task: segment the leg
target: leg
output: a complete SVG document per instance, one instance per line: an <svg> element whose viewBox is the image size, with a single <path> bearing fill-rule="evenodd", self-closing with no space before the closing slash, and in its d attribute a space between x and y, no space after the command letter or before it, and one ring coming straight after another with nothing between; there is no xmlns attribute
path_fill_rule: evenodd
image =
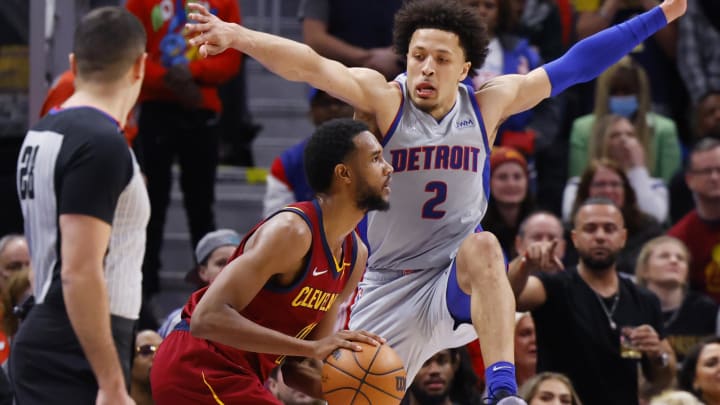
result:
<svg viewBox="0 0 720 405"><path fill-rule="evenodd" d="M215 112L202 110L187 113L193 115L191 125L183 131L179 146L179 163L181 168L180 183L183 194L183 199L189 227L193 249L199 241L206 233L215 230L214 205L216 175L218 160L218 140L219 136Z"/></svg>
<svg viewBox="0 0 720 405"><path fill-rule="evenodd" d="M139 131L137 141L143 160L143 171L147 178L147 185L151 207L151 215L147 228L147 238L145 255L143 263L143 289L144 297L148 298L159 291L159 271L161 267L160 254L162 246L166 212L169 202L171 183L172 185L171 168L174 157L174 150L173 139L176 135L173 123L178 119L169 110L177 110L171 106L155 103L146 103L141 106L138 124Z"/></svg>
<svg viewBox="0 0 720 405"><path fill-rule="evenodd" d="M450 282L448 286L448 306L456 320L462 322L467 314L451 302L451 298L460 292L452 292L453 287L459 287L462 292L470 297L470 318L480 340L483 359L488 366L487 377L488 391L490 395L499 390L506 390L513 394L517 390L514 372L514 367L502 367L514 364L514 314L516 306L514 296L505 272L504 257L500 246L495 236L488 232L481 232L472 235L465 239L459 250L456 261L457 284ZM500 374L497 378L494 378L497 371L512 372L509 380Z"/></svg>

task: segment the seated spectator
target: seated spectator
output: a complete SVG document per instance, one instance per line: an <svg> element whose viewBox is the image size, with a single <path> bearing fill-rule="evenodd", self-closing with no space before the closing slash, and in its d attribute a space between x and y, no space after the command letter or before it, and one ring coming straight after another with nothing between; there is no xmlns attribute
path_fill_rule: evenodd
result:
<svg viewBox="0 0 720 405"><path fill-rule="evenodd" d="M715 336L697 344L688 354L678 376L678 388L692 393L706 405L720 405L720 383L719 379L720 373L720 337Z"/></svg>
<svg viewBox="0 0 720 405"><path fill-rule="evenodd" d="M516 316L514 347L514 354L516 370L516 378L519 387L536 374L537 362L537 350L535 328L533 318L529 312L518 312Z"/></svg>
<svg viewBox="0 0 720 405"><path fill-rule="evenodd" d="M692 260L690 268L690 288L707 294L720 304L720 140L712 138L706 138L697 143L690 154L685 174L685 179L695 199L695 209L686 215L668 231L668 235L673 236L683 241L689 249Z"/></svg>
<svg viewBox="0 0 720 405"><path fill-rule="evenodd" d="M529 190L528 164L523 155L513 148L499 146L494 148L490 157L490 194L487 211L481 223L484 230L491 232L496 235L507 258L511 259L517 255L514 244L520 224L524 219L534 208L534 202Z"/></svg>
<svg viewBox="0 0 720 405"><path fill-rule="evenodd" d="M267 185L263 203L263 216L266 217L286 205L294 202L310 200L315 196L306 181L303 160L303 153L309 137L301 141L287 149L273 160L270 171L267 177ZM331 96L323 91L311 88L309 94L310 110L309 114L312 122L316 127L325 122L335 118L352 118L353 110L351 106L344 102Z"/></svg>
<svg viewBox="0 0 720 405"><path fill-rule="evenodd" d="M646 140L640 137L632 123L627 118L614 114L610 114L603 117L596 122L590 142L589 155L593 160L606 159L611 160L623 169L637 197L638 207L641 211L654 217L658 222L663 223L667 219L668 211L668 200L667 189L662 179L651 177L646 165L646 160L649 150ZM567 218L569 208L575 198L580 177L572 177L568 181L563 198L563 215Z"/></svg>
<svg viewBox="0 0 720 405"><path fill-rule="evenodd" d="M542 372L532 377L521 386L519 392L521 397L525 399L529 405L558 404L583 405L569 379L563 374L551 372Z"/></svg>
<svg viewBox="0 0 720 405"><path fill-rule="evenodd" d="M526 251L529 245L534 242L545 241L551 242L556 240L555 255L561 260L565 259L566 248L567 244L564 235L564 230L562 222L559 218L550 212L546 211L536 211L528 216L519 226L517 236L515 240L515 248L519 255L523 255Z"/></svg>
<svg viewBox="0 0 720 405"><path fill-rule="evenodd" d="M653 292L659 298L663 317L663 322L668 339L675 352L679 364L681 363L689 349L701 340L709 336L720 334L718 322L718 304L708 297L688 288L688 271L691 258L687 248L681 240L668 236L661 236L647 242L643 247L638 257L635 273L637 283Z"/></svg>
<svg viewBox="0 0 720 405"><path fill-rule="evenodd" d="M693 133L692 144L696 143L704 137L709 137L720 140L720 90L708 92L699 102L694 110L693 117ZM694 201L692 194L685 181L685 170L680 170L673 177L669 185L670 193L670 214L673 225L694 208Z"/></svg>
<svg viewBox="0 0 720 405"><path fill-rule="evenodd" d="M4 286L9 278L13 273L30 267L30 257L28 245L24 236L19 234L9 234L0 238L0 289Z"/></svg>
<svg viewBox="0 0 720 405"><path fill-rule="evenodd" d="M442 350L425 362L413 381L400 405L472 405L480 403L481 392L478 388L477 377L470 364L467 352L460 348Z"/></svg>
<svg viewBox="0 0 720 405"><path fill-rule="evenodd" d="M626 117L632 121L639 139L649 147L646 156L647 166L651 175L660 178L665 182L669 182L672 176L681 166L680 144L678 138L676 125L673 120L650 111L651 100L650 89L645 71L629 57L625 57L598 77L596 86L594 112L580 117L573 122L570 138L569 177L579 176L591 158L589 154L589 144L591 140L592 129L598 119L610 113Z"/></svg>
<svg viewBox="0 0 720 405"><path fill-rule="evenodd" d="M131 373L131 383L130 394L136 405L152 405L155 403L152 398L150 382L150 369L153 363L155 353L162 341L162 337L152 330L142 330L136 336L136 348Z"/></svg>
<svg viewBox="0 0 720 405"><path fill-rule="evenodd" d="M620 272L626 274L634 274L636 259L642 246L649 240L662 234L663 230L659 223L651 216L642 212L638 207L636 195L625 173L615 162L604 160L592 162L581 178L577 190L576 198L572 204L568 218L574 217L578 207L582 205L587 198L594 197L604 197L610 199L620 208L627 231L627 239L623 249L619 251L617 259L617 267ZM569 245L567 262L571 263L575 261L576 252Z"/></svg>
<svg viewBox="0 0 720 405"><path fill-rule="evenodd" d="M199 288L209 285L215 279L235 250L240 242L241 238L237 232L229 229L221 229L206 234L198 243L195 250L195 258L198 264L197 267L186 274L185 280ZM171 312L161 326L158 331L161 337L165 338L181 320L182 306Z"/></svg>

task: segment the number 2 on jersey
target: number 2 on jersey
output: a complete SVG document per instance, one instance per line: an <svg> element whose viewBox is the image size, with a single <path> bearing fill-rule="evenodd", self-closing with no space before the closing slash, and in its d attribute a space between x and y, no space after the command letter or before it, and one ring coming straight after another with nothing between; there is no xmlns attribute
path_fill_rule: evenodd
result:
<svg viewBox="0 0 720 405"><path fill-rule="evenodd" d="M426 184L425 189L426 192L434 193L434 196L425 202L422 209L422 217L429 219L440 219L445 215L446 211L438 208L439 205L445 202L447 195L447 185L445 182L437 181L432 181Z"/></svg>

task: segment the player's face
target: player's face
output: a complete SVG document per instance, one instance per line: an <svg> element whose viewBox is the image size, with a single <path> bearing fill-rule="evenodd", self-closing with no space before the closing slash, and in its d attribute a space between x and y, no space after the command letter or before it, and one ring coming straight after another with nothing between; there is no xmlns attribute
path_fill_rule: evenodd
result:
<svg viewBox="0 0 720 405"><path fill-rule="evenodd" d="M688 258L684 249L677 243L673 241L666 241L654 247L649 255L645 275L649 282L665 285L685 285L688 274Z"/></svg>
<svg viewBox="0 0 720 405"><path fill-rule="evenodd" d="M382 148L374 135L367 131L365 131L354 138L356 150L352 159L353 168L358 172L356 187L356 200L357 206L361 209L369 211L374 210L387 210L389 207L390 185L391 174L393 170L391 165L385 160L382 154Z"/></svg>
<svg viewBox="0 0 720 405"><path fill-rule="evenodd" d="M519 204L526 198L528 187L528 181L527 176L522 166L514 162L507 162L498 166L492 171L491 178L491 190L493 198L499 203L512 204Z"/></svg>
<svg viewBox="0 0 720 405"><path fill-rule="evenodd" d="M565 383L556 379L551 378L540 383L536 392L529 402L529 405L557 405L572 404L573 402L571 392Z"/></svg>
<svg viewBox="0 0 720 405"><path fill-rule="evenodd" d="M232 255L236 249L236 247L228 245L229 246L222 246L214 250L211 254L208 259L207 265L201 265L199 272L200 278L208 284L212 283L222 269L227 263L228 260Z"/></svg>
<svg viewBox="0 0 720 405"><path fill-rule="evenodd" d="M442 399L446 397L451 386L457 367L457 361L453 361L451 350L444 350L435 354L432 358L425 362L415 378L411 390L416 399L420 399L419 403L440 403L436 400ZM431 402L432 398L437 402Z"/></svg>
<svg viewBox="0 0 720 405"><path fill-rule="evenodd" d="M619 207L625 206L625 198L623 180L616 172L606 167L601 166L597 170L591 182L589 190L589 197L604 197L611 200Z"/></svg>
<svg viewBox="0 0 720 405"><path fill-rule="evenodd" d="M689 171L686 176L686 180L689 188L699 197L705 200L710 200L716 202L720 201L720 147L716 147L710 150L693 153L690 158L690 164Z"/></svg>
<svg viewBox="0 0 720 405"><path fill-rule="evenodd" d="M432 115L437 119L442 118L453 106L458 92L457 87L458 83L466 77L470 67L470 63L466 62L465 53L461 47L458 36L453 33L436 29L417 29L411 39L407 59L408 90L410 99L420 109Z"/></svg>
<svg viewBox="0 0 720 405"><path fill-rule="evenodd" d="M590 270L606 270L615 263L618 252L624 247L626 236L622 215L617 207L610 205L598 204L582 206L578 211L575 218L575 227L572 232L572 238L579 255L586 267Z"/></svg>

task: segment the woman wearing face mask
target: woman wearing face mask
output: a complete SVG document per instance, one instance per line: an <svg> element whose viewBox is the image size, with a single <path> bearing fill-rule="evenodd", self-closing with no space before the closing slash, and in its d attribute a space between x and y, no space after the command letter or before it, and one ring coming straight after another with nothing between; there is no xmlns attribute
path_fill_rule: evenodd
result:
<svg viewBox="0 0 720 405"><path fill-rule="evenodd" d="M681 165L681 154L676 125L671 119L650 111L651 100L649 83L645 71L629 57L625 57L607 70L597 79L595 95L594 113L577 118L573 123L570 138L569 177L579 176L586 166L589 158L588 151L592 130L598 119L610 113L626 117L632 121L640 139L646 139L649 147L646 156L647 166L652 176L660 178L667 184Z"/></svg>
<svg viewBox="0 0 720 405"><path fill-rule="evenodd" d="M641 135L629 119L619 115L612 114L599 119L594 126L589 146L589 157L594 160L606 159L615 163L625 174L637 198L637 205L640 210L656 219L658 223L664 223L668 217L669 206L667 189L662 179L652 178L647 167L648 143ZM569 178L563 196L563 218L569 222L572 207L580 181L580 176Z"/></svg>

